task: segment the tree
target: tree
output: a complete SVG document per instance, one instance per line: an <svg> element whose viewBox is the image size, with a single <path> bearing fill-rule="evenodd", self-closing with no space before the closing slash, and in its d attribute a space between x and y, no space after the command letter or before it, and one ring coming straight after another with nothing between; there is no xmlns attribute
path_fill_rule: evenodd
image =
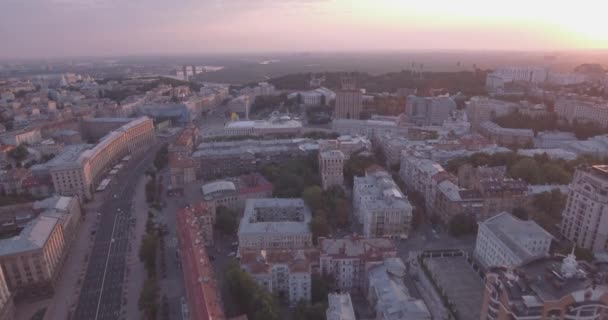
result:
<svg viewBox="0 0 608 320"><path fill-rule="evenodd" d="M227 291L235 302L238 313L243 313L247 314L248 318L252 320L278 320L277 307L276 303L273 298L267 290L259 285L245 272L237 265L235 264L227 267L225 275Z"/></svg>
<svg viewBox="0 0 608 320"><path fill-rule="evenodd" d="M517 162L510 168L509 172L511 177L515 178L519 178L531 184L539 184L542 180L539 167L537 162L532 158L523 158Z"/></svg>
<svg viewBox="0 0 608 320"><path fill-rule="evenodd" d="M143 311L147 319L156 319L157 314L158 310L158 301L159 289L157 283L156 278L152 277L147 279L144 283L138 302L138 306L139 310Z"/></svg>
<svg viewBox="0 0 608 320"><path fill-rule="evenodd" d="M146 233L142 240L139 251L139 257L140 261L144 262L144 265L148 273L149 277L155 276L156 268L156 262L158 242L158 239L153 230L153 232Z"/></svg>
<svg viewBox="0 0 608 320"><path fill-rule="evenodd" d="M312 304L308 304L304 301L300 301L296 306L293 312L292 320L325 320L326 318L327 302L320 302Z"/></svg>
<svg viewBox="0 0 608 320"><path fill-rule="evenodd" d="M155 200L157 192L156 180L155 179L151 179L146 183L145 188L145 193L147 202L151 203Z"/></svg>
<svg viewBox="0 0 608 320"><path fill-rule="evenodd" d="M238 213L235 211L228 208L224 206L218 206L216 210L216 228L226 235L230 235L235 234L238 228Z"/></svg>
<svg viewBox="0 0 608 320"><path fill-rule="evenodd" d="M540 168L542 175L543 179L542 183L547 184L568 184L572 179L572 177L563 167L553 163L543 163Z"/></svg>
<svg viewBox="0 0 608 320"><path fill-rule="evenodd" d="M332 224L338 227L345 227L349 224L350 218L350 214L349 210L350 206L348 202L345 198L339 198L334 200L334 206L333 215L331 215L332 219Z"/></svg>
<svg viewBox="0 0 608 320"><path fill-rule="evenodd" d="M305 189L302 193L302 197L308 206L313 210L317 210L323 208L325 205L325 199L323 194L323 190L318 186L313 186Z"/></svg>
<svg viewBox="0 0 608 320"><path fill-rule="evenodd" d="M164 144L157 152L155 156L154 163L154 165L158 171L166 167L168 163L168 144Z"/></svg>
<svg viewBox="0 0 608 320"><path fill-rule="evenodd" d="M29 153L28 152L26 147L22 144L13 149L9 151L8 155L18 163L19 163L26 159Z"/></svg>
<svg viewBox="0 0 608 320"><path fill-rule="evenodd" d="M326 213L323 211L319 210L316 212L316 216L313 217L310 223L310 229L312 234L313 240L316 243L318 237L324 237L328 235L330 231L330 228L327 220Z"/></svg>
<svg viewBox="0 0 608 320"><path fill-rule="evenodd" d="M514 216L522 220L527 220L529 219L529 215L526 209L521 207L515 207L512 212L513 216Z"/></svg>
<svg viewBox="0 0 608 320"><path fill-rule="evenodd" d="M464 214L456 214L449 222L449 231L453 236L458 237L465 235L472 234L476 233L477 229L477 223L475 219L472 215Z"/></svg>
<svg viewBox="0 0 608 320"><path fill-rule="evenodd" d="M314 272L311 276L311 303L323 302L327 301L327 295L332 291L335 280L332 275L328 274L324 274L322 275Z"/></svg>

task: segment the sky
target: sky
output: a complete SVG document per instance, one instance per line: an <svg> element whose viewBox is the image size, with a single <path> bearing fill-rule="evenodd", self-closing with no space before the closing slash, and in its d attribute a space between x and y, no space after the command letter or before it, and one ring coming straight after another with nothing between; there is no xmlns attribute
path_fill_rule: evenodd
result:
<svg viewBox="0 0 608 320"><path fill-rule="evenodd" d="M209 0L0 0L0 58L44 58L88 56L225 53L256 52L424 50L556 50L608 48L608 20L604 17L608 9L608 1L598 0L500 0Z"/></svg>

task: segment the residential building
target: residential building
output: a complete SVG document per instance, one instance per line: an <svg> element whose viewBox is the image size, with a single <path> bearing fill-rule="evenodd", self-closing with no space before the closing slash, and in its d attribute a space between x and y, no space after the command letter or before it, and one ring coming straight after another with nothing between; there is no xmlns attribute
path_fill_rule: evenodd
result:
<svg viewBox="0 0 608 320"><path fill-rule="evenodd" d="M380 135L391 134L397 136L406 136L408 132L408 126L397 120L376 120L372 119L368 120L346 119L334 119L332 122L332 130L342 135L355 135L364 136L371 140L375 137Z"/></svg>
<svg viewBox="0 0 608 320"><path fill-rule="evenodd" d="M344 155L345 159L349 159L352 155L357 154L363 152L372 152L371 141L363 136L358 136L342 135L335 139L325 140L318 140L319 148L319 152L330 150L337 150L341 151Z"/></svg>
<svg viewBox="0 0 608 320"><path fill-rule="evenodd" d="M427 212L432 212L432 207L435 202L436 187L438 183L445 179L453 179L450 174L446 172L442 166L434 161L420 157L416 152L412 153L403 150L401 157L401 162L399 174L407 189L411 191L417 192L423 196L425 200L425 205L427 209Z"/></svg>
<svg viewBox="0 0 608 320"><path fill-rule="evenodd" d="M27 129L23 129L7 132L0 135L0 140L5 144L11 145L18 146L25 143L28 144L33 144L41 141L42 139L41 133L39 129L29 129L25 128Z"/></svg>
<svg viewBox="0 0 608 320"><path fill-rule="evenodd" d="M479 224L474 255L478 262L486 268L499 266L510 267L517 267L529 261L542 257L548 256L551 242L554 237L533 221L529 220L525 221L521 220L507 212L503 212Z"/></svg>
<svg viewBox="0 0 608 320"><path fill-rule="evenodd" d="M534 147L541 149L552 149L565 147L568 143L573 142L578 140L572 132L553 131L541 131L543 132L538 132L534 140Z"/></svg>
<svg viewBox="0 0 608 320"><path fill-rule="evenodd" d="M476 133L479 129L481 124L486 121L490 121L497 117L503 116L511 113L517 110L518 104L501 100L492 99L487 97L475 96L466 102L466 111L467 117L471 124L472 130Z"/></svg>
<svg viewBox="0 0 608 320"><path fill-rule="evenodd" d="M569 186L570 190L565 207L562 213L561 233L564 237L578 246L596 252L608 251L608 165L597 165L595 166L583 166L576 169L572 182Z"/></svg>
<svg viewBox="0 0 608 320"><path fill-rule="evenodd" d="M500 92L510 83L519 82L527 84L526 85L544 83L548 77L548 69L541 67L501 67L488 74L486 78L486 89L492 93Z"/></svg>
<svg viewBox="0 0 608 320"><path fill-rule="evenodd" d="M240 264L241 268L251 275L254 281L265 288L271 293L286 297L290 304L294 305L301 301L305 301L309 302L311 298L311 277L312 273L316 273L318 269L319 254L316 249L264 249L261 250L250 249L240 251Z"/></svg>
<svg viewBox="0 0 608 320"><path fill-rule="evenodd" d="M344 78L342 81L342 88L336 92L334 119L359 119L363 106L363 94L357 87L354 78Z"/></svg>
<svg viewBox="0 0 608 320"><path fill-rule="evenodd" d="M205 246L212 246L214 242L213 229L216 219L216 207L213 202L199 201L187 205L183 208L177 211L175 215L181 215L186 217L190 224L198 230L198 234L200 237L196 239L202 242Z"/></svg>
<svg viewBox="0 0 608 320"><path fill-rule="evenodd" d="M601 319L606 316L606 311L608 307L608 289L606 282L608 271L605 264L591 265L585 262L576 261L576 257L572 253L566 257L541 258L529 262L515 269L505 268L495 268L486 273L485 280L485 288L482 302L480 319L505 320L535 320L568 319L582 320L587 319Z"/></svg>
<svg viewBox="0 0 608 320"><path fill-rule="evenodd" d="M367 292L366 297L370 305L375 312L375 319L380 320L406 320L410 319L423 320L431 320L431 315L429 310L423 300L414 298L404 283L406 275L406 268L403 262L400 258L393 257L385 259L383 263L368 271L368 275Z"/></svg>
<svg viewBox="0 0 608 320"><path fill-rule="evenodd" d="M194 320L207 320L212 319L225 320L221 299L221 295L218 291L212 266L203 241L199 236L200 230L200 225L191 210L186 210L176 215L177 235L179 254L182 268L183 280L185 287L185 296L188 308L189 319Z"/></svg>
<svg viewBox="0 0 608 320"><path fill-rule="evenodd" d="M556 99L554 109L555 113L561 118L566 120L571 123L575 121L586 123L596 123L604 128L608 127L608 100L600 97L595 97L572 94L560 96Z"/></svg>
<svg viewBox="0 0 608 320"><path fill-rule="evenodd" d="M533 144L534 132L530 129L520 129L504 128L491 121L486 121L480 124L479 132L493 142L499 145L514 146L525 146Z"/></svg>
<svg viewBox="0 0 608 320"><path fill-rule="evenodd" d="M297 92L292 93L288 95L288 99L298 99L299 95L301 102L301 104L306 107L313 106L320 106L329 105L332 100L333 102L336 98L336 93L324 87L320 87L315 89L307 91Z"/></svg>
<svg viewBox="0 0 608 320"><path fill-rule="evenodd" d="M197 165L195 160L188 156L183 156L180 154L170 153L168 157L168 165L170 176L170 184L169 188L172 189L182 188L186 184L187 184L196 180L196 171Z"/></svg>
<svg viewBox="0 0 608 320"><path fill-rule="evenodd" d="M312 246L312 235L309 228L309 224L311 220L311 211L302 199L247 199L243 215L239 225L238 235L239 241L239 251L246 249L253 249L257 250L266 249L294 249L307 248Z"/></svg>
<svg viewBox="0 0 608 320"><path fill-rule="evenodd" d="M356 320L355 313L353 307L352 301L349 293L328 293L328 308L326 312L326 320Z"/></svg>
<svg viewBox="0 0 608 320"><path fill-rule="evenodd" d="M327 190L329 188L333 186L342 186L344 181L343 171L345 156L340 150L329 150L320 152L318 157L319 161L319 170L321 177L321 182L323 189Z"/></svg>
<svg viewBox="0 0 608 320"><path fill-rule="evenodd" d="M391 237L408 238L412 220L412 207L407 198L398 187L389 173L383 170L379 170L374 172L367 171L365 177L354 177L353 188L353 207L358 221L363 224L363 233L365 237Z"/></svg>
<svg viewBox="0 0 608 320"><path fill-rule="evenodd" d="M257 95L268 96L277 94L276 93L276 89L274 85L267 82L260 82L254 89L254 94Z"/></svg>
<svg viewBox="0 0 608 320"><path fill-rule="evenodd" d="M0 267L0 320L11 320L15 319L16 315L15 316L16 311L15 306L12 295L8 288L7 282L4 276L2 269Z"/></svg>
<svg viewBox="0 0 608 320"><path fill-rule="evenodd" d="M258 173L253 173L245 175L208 182L201 187L204 201L212 202L217 206L222 206L242 212L248 199L269 198L272 196L273 186L265 177Z"/></svg>
<svg viewBox="0 0 608 320"><path fill-rule="evenodd" d="M450 118L450 114L456 109L456 104L453 99L448 96L428 97L419 97L411 95L406 98L405 113L409 122L419 126L441 126L444 122Z"/></svg>
<svg viewBox="0 0 608 320"><path fill-rule="evenodd" d="M365 287L367 271L373 266L383 263L384 258L395 257L397 253L395 245L390 239L384 238L365 238L354 235L340 239L324 238L322 237L318 239L320 254L320 271L324 274L328 274L333 276L336 288L344 292L349 292L361 290Z"/></svg>
<svg viewBox="0 0 608 320"><path fill-rule="evenodd" d="M435 198L435 202L433 206L433 211L441 220L447 226L454 216L463 214L473 216L477 218L483 216L484 201L480 193L474 190L463 188L459 186L451 180L447 179L438 183Z"/></svg>

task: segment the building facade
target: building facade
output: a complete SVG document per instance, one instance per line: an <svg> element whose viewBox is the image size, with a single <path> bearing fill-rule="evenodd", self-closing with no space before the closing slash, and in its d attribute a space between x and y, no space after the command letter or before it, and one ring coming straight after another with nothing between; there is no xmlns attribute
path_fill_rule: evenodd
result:
<svg viewBox="0 0 608 320"><path fill-rule="evenodd" d="M4 276L2 269L0 267L0 320L11 320L15 319L15 315L16 311L12 295L8 288L7 282Z"/></svg>
<svg viewBox="0 0 608 320"><path fill-rule="evenodd" d="M333 186L342 186L344 181L343 170L344 163L345 157L341 151L337 150L327 150L319 153L319 170L321 177L321 182L323 189L327 190L329 188Z"/></svg>
<svg viewBox="0 0 608 320"><path fill-rule="evenodd" d="M363 96L361 91L356 86L354 79L350 78L342 79L342 89L336 92L334 118L339 119L359 119L360 117L363 106Z"/></svg>
<svg viewBox="0 0 608 320"><path fill-rule="evenodd" d="M273 191L273 186L265 177L258 173L253 173L245 175L208 182L201 187L204 201L212 202L217 206L223 206L231 209L236 210L240 213L244 209L247 199L271 198Z"/></svg>
<svg viewBox="0 0 608 320"><path fill-rule="evenodd" d="M419 126L441 126L445 121L449 119L452 111L456 110L456 103L449 97L444 96L436 97L426 97L408 96L406 99L406 104L405 113L408 118L408 122L412 123Z"/></svg>
<svg viewBox="0 0 608 320"><path fill-rule="evenodd" d="M328 293L328 308L326 312L326 320L356 320L355 313L353 307L352 301L349 293Z"/></svg>
<svg viewBox="0 0 608 320"><path fill-rule="evenodd" d="M604 165L598 165L596 166L587 166L577 168L574 175L573 180L569 186L570 190L565 207L562 213L561 233L564 237L578 246L584 248L597 252L608 250L608 166Z"/></svg>

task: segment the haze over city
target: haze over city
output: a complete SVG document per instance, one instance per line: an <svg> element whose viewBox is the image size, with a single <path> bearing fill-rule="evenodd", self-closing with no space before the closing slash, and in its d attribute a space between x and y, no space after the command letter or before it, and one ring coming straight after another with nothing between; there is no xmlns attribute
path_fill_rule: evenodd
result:
<svg viewBox="0 0 608 320"><path fill-rule="evenodd" d="M164 0L132 1L112 0L4 0L0 6L0 40L3 44L0 58L41 58L151 54L194 54L234 52L337 51L426 50L563 50L608 48L608 21L604 16L608 6L605 1L583 0L577 2L540 0L489 1L471 0L456 1L440 0L423 1L393 0L368 1L336 0L205 0L201 1L185 0L168 1Z"/></svg>

